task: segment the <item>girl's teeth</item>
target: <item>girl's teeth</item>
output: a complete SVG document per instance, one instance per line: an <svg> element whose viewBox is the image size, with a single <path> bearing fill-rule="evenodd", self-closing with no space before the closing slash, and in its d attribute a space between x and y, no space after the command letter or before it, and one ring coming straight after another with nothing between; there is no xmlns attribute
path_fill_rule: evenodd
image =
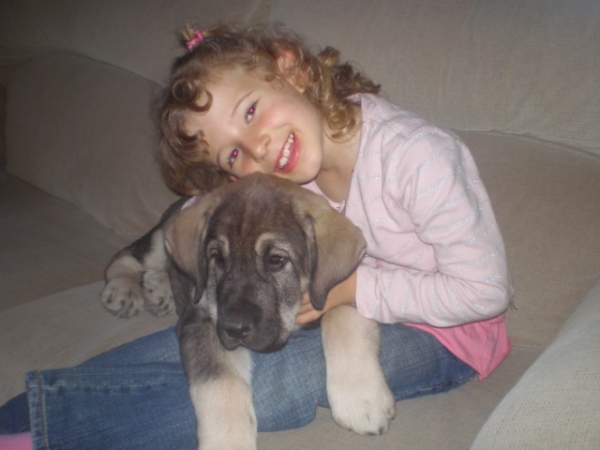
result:
<svg viewBox="0 0 600 450"><path fill-rule="evenodd" d="M284 149L283 157L280 160L278 166L279 169L282 169L287 164L289 157L290 153L289 149L286 150Z"/></svg>
<svg viewBox="0 0 600 450"><path fill-rule="evenodd" d="M278 167L280 169L282 169L288 162L291 152L290 148L293 143L295 139L294 133L290 133L290 134L284 146L281 159L279 160Z"/></svg>

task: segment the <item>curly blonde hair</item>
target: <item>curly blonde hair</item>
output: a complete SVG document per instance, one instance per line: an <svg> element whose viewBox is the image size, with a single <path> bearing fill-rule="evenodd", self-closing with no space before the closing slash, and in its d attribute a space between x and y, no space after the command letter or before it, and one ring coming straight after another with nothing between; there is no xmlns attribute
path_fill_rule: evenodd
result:
<svg viewBox="0 0 600 450"><path fill-rule="evenodd" d="M280 26L274 25L239 30L229 25L219 25L202 31L203 40L190 51L175 61L168 83L162 93L159 111L159 120L162 137L160 157L166 182L175 192L185 195L198 195L229 180L227 174L217 166L207 160L208 146L201 131L194 135L188 135L185 131L186 118L190 112L201 113L208 111L211 105L212 97L206 87L211 78L221 70L240 68L257 71L268 81L280 80L285 82L301 74L305 95L320 112L331 132L331 138L342 140L357 127L356 113L348 97L357 93L377 93L380 86L358 72L348 63L341 63L338 51L328 46L315 56L298 36ZM284 74L278 62L283 55L291 56L292 63L287 65ZM187 27L182 35L186 41L194 37L193 30ZM200 98L208 100L203 104L199 104Z"/></svg>

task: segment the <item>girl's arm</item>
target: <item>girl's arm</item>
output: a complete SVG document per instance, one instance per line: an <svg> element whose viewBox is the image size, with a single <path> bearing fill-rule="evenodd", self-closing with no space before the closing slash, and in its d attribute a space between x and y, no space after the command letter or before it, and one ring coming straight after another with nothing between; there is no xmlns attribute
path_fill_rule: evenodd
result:
<svg viewBox="0 0 600 450"><path fill-rule="evenodd" d="M301 325L305 325L318 319L329 310L337 306L344 304L355 304L356 282L356 272L353 272L348 278L332 288L328 295L327 300L323 309L319 310L314 309L307 293L304 295L301 307L296 317L296 324Z"/></svg>
<svg viewBox="0 0 600 450"><path fill-rule="evenodd" d="M417 129L409 138L402 136L401 145L388 140L388 145L400 145L399 151L390 154L403 156L400 163L384 157L382 180L382 211L366 210L362 228L367 230L368 256L357 270L357 306L362 315L385 323L398 322L425 323L439 327L447 327L494 317L505 311L509 303L511 291L503 241L487 194L470 153L458 138L433 127Z"/></svg>

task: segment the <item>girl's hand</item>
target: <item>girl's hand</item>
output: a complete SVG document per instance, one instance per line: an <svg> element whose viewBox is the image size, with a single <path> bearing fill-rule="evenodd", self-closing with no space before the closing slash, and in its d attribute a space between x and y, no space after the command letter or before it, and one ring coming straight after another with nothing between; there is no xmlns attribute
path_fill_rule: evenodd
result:
<svg viewBox="0 0 600 450"><path fill-rule="evenodd" d="M317 310L312 306L308 293L304 293L300 309L296 317L296 324L302 326L319 319L325 313L335 307L344 304L355 304L356 280L356 272L353 272L350 276L340 283L332 288L328 295L324 308L321 310Z"/></svg>

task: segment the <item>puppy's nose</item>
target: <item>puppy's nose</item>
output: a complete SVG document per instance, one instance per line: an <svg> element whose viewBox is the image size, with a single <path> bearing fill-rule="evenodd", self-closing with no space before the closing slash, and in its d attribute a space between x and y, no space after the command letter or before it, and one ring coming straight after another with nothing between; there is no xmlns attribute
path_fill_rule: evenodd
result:
<svg viewBox="0 0 600 450"><path fill-rule="evenodd" d="M223 329L229 338L240 341L242 341L247 338L250 332L250 325L249 321L242 316L239 312L234 312L227 314L227 317L223 321Z"/></svg>

